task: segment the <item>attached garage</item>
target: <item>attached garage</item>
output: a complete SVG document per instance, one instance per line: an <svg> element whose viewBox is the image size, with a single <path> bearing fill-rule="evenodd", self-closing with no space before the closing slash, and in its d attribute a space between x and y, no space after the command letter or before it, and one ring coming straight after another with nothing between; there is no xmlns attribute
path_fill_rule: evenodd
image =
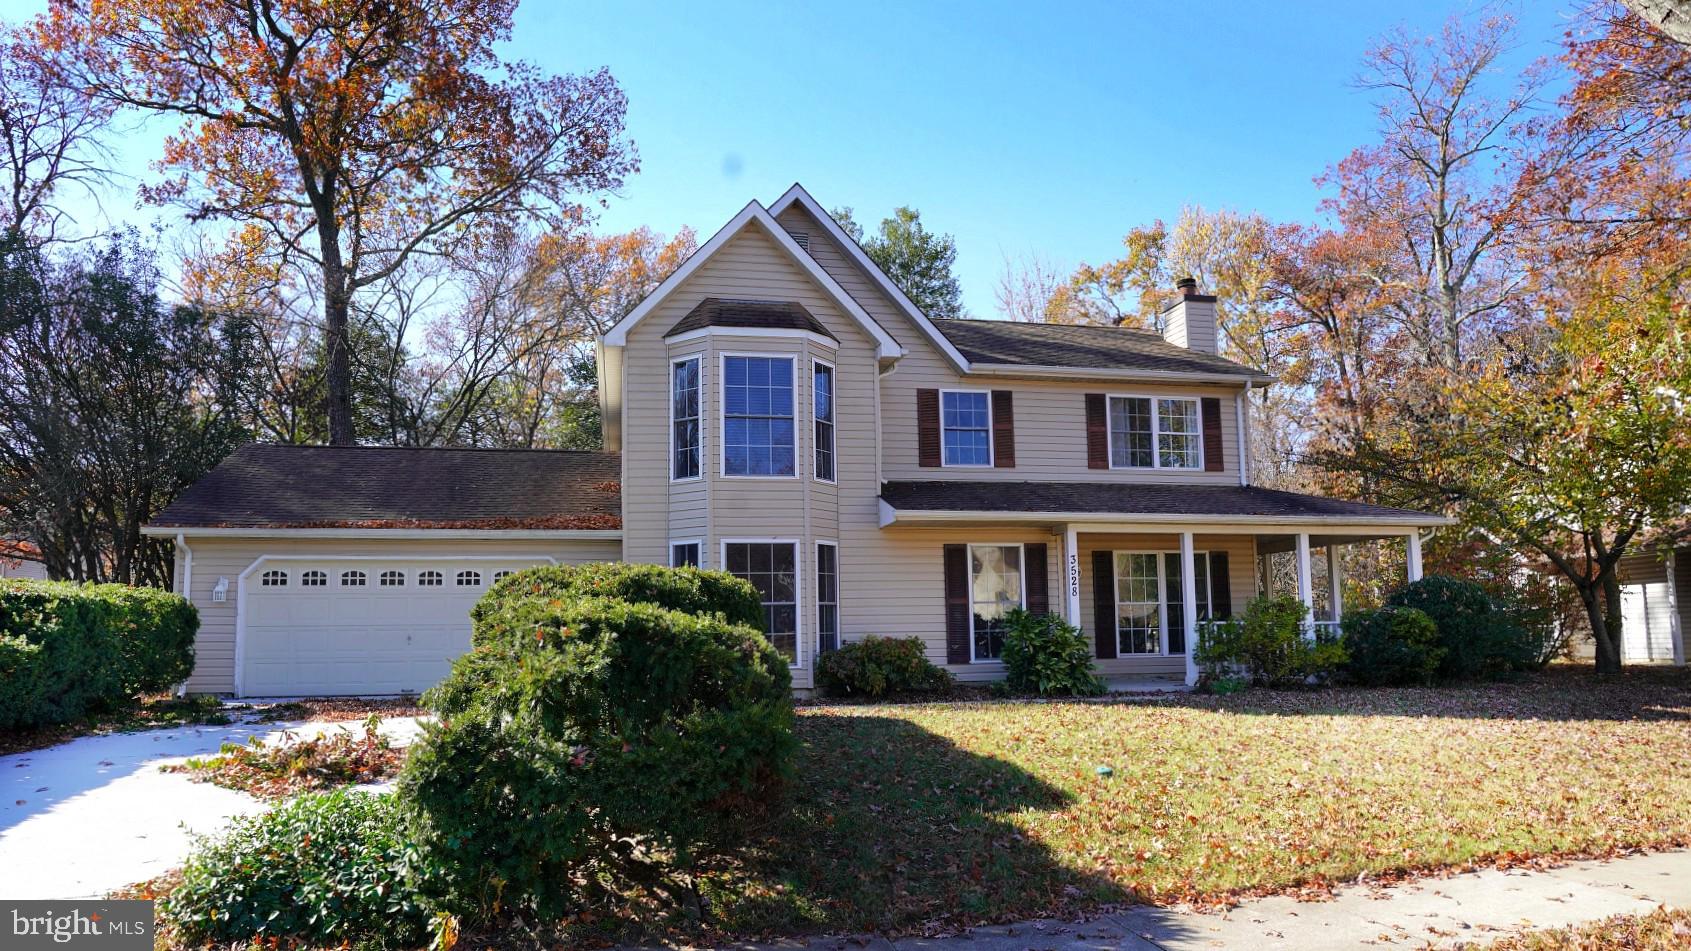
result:
<svg viewBox="0 0 1691 951"><path fill-rule="evenodd" d="M189 691L253 697L394 695L421 692L439 680L471 643L470 609L498 577L532 566L620 560L621 554L619 460L615 454L577 452L255 446L237 452L168 507L146 531L177 542L176 585L196 603L202 619Z"/></svg>

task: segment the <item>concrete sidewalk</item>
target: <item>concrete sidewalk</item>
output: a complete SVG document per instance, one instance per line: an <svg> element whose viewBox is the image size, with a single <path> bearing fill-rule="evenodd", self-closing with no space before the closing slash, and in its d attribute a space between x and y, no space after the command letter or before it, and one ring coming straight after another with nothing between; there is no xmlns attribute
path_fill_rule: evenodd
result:
<svg viewBox="0 0 1691 951"><path fill-rule="evenodd" d="M1453 948L1467 942L1484 943L1520 930L1566 926L1625 913L1645 915L1661 905L1691 906L1691 850L1641 855L1604 862L1586 861L1547 871L1482 872L1387 887L1354 886L1341 890L1334 901L1306 902L1280 897L1251 900L1226 913L1210 914L1149 907L1133 907L1082 922L1045 921L976 929L951 937L890 939L823 938L757 947L827 951L1078 951L1089 948L1140 951L1331 951L1372 948Z"/></svg>

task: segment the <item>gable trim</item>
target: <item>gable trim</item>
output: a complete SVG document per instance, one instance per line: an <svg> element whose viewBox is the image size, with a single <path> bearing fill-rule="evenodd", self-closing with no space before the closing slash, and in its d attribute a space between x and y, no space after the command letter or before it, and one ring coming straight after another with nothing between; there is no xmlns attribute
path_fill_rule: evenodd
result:
<svg viewBox="0 0 1691 951"><path fill-rule="evenodd" d="M970 372L970 363L921 310L867 255L800 184L796 183L770 207L769 214L776 217L794 203L800 204L869 276L879 289L900 307L929 341L942 351L960 372Z"/></svg>
<svg viewBox="0 0 1691 951"><path fill-rule="evenodd" d="M828 295L876 341L878 357L895 358L904 355L904 349L812 257L799 246L762 205L753 200L714 235L603 337L608 346L625 346L629 331L653 311L718 251L750 224L756 223L779 248L826 291Z"/></svg>

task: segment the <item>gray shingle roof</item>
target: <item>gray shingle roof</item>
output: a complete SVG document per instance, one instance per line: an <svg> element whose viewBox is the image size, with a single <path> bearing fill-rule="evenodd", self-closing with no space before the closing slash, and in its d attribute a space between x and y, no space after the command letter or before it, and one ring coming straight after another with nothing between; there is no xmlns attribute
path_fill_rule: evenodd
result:
<svg viewBox="0 0 1691 951"><path fill-rule="evenodd" d="M252 444L237 450L152 519L152 527L610 529L620 528L620 456L615 453L575 451L337 447Z"/></svg>
<svg viewBox="0 0 1691 951"><path fill-rule="evenodd" d="M712 326L764 329L803 330L816 333L832 339L837 339L801 305L795 302L714 298L705 298L665 333L665 338Z"/></svg>
<svg viewBox="0 0 1691 951"><path fill-rule="evenodd" d="M1248 486L1231 486L1056 482L1052 483L938 480L886 482L880 498L896 510L911 512L1060 513L1163 516L1227 516L1249 518L1399 519L1434 524L1444 519L1409 510Z"/></svg>
<svg viewBox="0 0 1691 951"><path fill-rule="evenodd" d="M1176 346L1154 332L1114 327L1016 322L1000 320L942 319L932 321L942 334L972 363L1116 370L1141 370L1247 376L1267 383L1273 378L1222 357Z"/></svg>

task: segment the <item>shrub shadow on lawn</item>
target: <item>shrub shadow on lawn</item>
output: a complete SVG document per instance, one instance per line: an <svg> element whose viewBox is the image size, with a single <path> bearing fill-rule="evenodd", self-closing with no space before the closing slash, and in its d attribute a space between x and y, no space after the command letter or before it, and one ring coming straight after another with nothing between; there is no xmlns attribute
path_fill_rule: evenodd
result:
<svg viewBox="0 0 1691 951"><path fill-rule="evenodd" d="M799 717L798 733L803 745L789 811L754 847L743 866L719 882L713 898L720 924L739 934L808 931L905 933L949 930L966 924L1074 914L1099 903L1126 901L1129 896L1108 879L1060 864L1046 846L1024 835L1011 819L1020 810L1057 811L1069 807L1072 797L1011 763L965 750L907 720L840 709Z"/></svg>

